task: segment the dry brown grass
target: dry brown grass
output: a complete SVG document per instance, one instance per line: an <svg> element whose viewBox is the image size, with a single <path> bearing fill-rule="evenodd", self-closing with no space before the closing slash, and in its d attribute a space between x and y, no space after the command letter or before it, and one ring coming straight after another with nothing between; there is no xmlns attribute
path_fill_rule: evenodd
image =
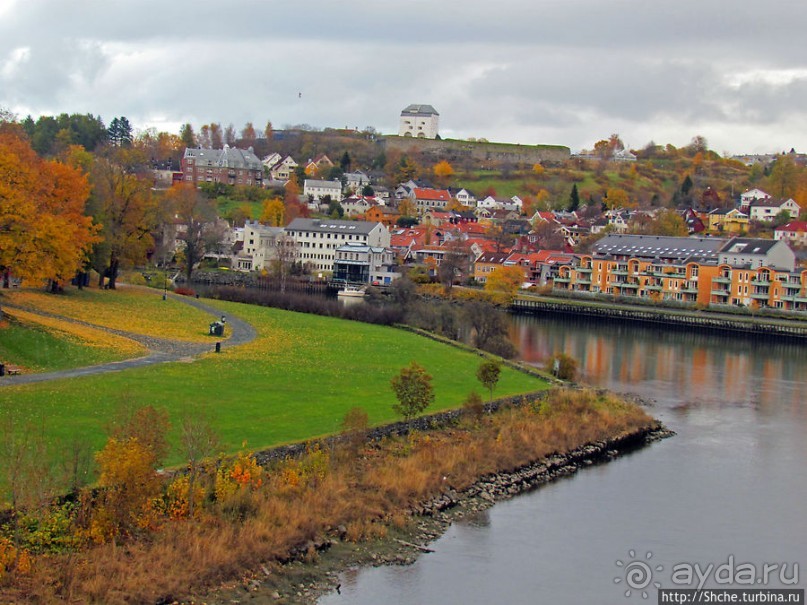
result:
<svg viewBox="0 0 807 605"><path fill-rule="evenodd" d="M359 452L359 456L333 455L315 450L303 461L287 461L267 470L265 484L258 490L239 495L249 501L238 503L249 513L239 521L228 520L210 506L198 519L169 522L146 539L117 546L108 543L77 554L39 557L31 575L12 588L0 589L0 602L46 602L152 603L168 596L177 599L237 578L262 564L285 558L290 551L344 524L348 540L359 541L385 537L388 525L400 527L406 523L406 510L448 488L461 489L468 487L482 475L517 468L555 452L568 451L586 443L612 438L655 422L639 408L614 398L583 391L556 391L542 404L529 404L483 417L478 423L371 444Z"/></svg>

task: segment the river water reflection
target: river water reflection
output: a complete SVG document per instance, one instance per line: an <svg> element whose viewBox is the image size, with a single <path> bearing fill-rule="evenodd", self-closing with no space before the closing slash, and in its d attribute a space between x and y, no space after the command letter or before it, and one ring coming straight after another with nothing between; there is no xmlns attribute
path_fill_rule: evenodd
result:
<svg viewBox="0 0 807 605"><path fill-rule="evenodd" d="M433 546L435 553L422 556L413 566L356 570L343 576L341 592L321 598L321 605L349 604L512 603L592 604L603 605L635 602L656 602L656 590L650 583L646 601L635 587L626 598L625 565L633 559L629 553L652 563L653 581L672 589L672 566L682 563L723 565L732 556L738 562L800 564L799 587L807 586L807 464L807 347L796 343L766 342L743 337L563 318L519 316L512 319L512 334L528 363L540 364L555 351L565 351L580 361L583 380L595 386L637 394L654 402L650 411L678 433L677 437L495 506L478 519L453 525Z"/></svg>

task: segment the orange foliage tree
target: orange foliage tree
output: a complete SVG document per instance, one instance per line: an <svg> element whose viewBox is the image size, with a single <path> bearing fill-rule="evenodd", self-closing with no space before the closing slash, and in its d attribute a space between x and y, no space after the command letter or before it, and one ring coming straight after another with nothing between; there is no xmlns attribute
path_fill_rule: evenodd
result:
<svg viewBox="0 0 807 605"><path fill-rule="evenodd" d="M0 270L4 275L4 285L8 286L9 273L31 280L51 280L56 283L72 278L86 260L91 246L100 239L90 217L84 214L90 190L86 176L79 170L57 161L42 160L33 150L28 143L13 132L2 132L0 136Z"/></svg>

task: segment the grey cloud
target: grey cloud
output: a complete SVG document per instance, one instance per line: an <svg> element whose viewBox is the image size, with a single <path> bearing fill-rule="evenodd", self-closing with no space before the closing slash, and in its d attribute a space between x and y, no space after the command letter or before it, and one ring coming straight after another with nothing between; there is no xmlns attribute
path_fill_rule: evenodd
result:
<svg viewBox="0 0 807 605"><path fill-rule="evenodd" d="M31 47L27 68L0 80L0 106L20 107L32 112L91 111L107 118L125 114L136 123L156 115L171 121L242 123L271 118L276 124L305 122L320 126L374 126L388 133L396 128L398 111L410 102L432 103L441 113L441 125L458 136L485 136L489 138L553 136L555 142L575 146L620 127L626 136L658 129L671 132L695 133L702 129L725 134L721 147L743 147L733 136L759 124L759 137L797 137L791 145L807 147L787 124L789 116L803 118L804 81L774 87L754 81L731 87L725 78L732 70L805 68L799 43L807 16L807 2L783 0L764 6L745 0L727 3L715 0L685 0L662 4L636 0L499 0L400 1L352 0L341 3L312 0L304 5L246 0L181 2L76 0L68 1L17 2L0 22L0 61L19 46Z"/></svg>

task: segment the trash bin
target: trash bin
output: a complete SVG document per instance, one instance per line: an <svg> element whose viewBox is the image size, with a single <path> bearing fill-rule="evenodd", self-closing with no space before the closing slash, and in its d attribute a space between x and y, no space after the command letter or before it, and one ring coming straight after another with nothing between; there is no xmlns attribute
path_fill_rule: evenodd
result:
<svg viewBox="0 0 807 605"><path fill-rule="evenodd" d="M5 374L5 365L1 363L0 364L0 377L4 376Z"/></svg>
<svg viewBox="0 0 807 605"><path fill-rule="evenodd" d="M224 325L219 322L214 322L210 324L209 334L216 336L222 336L224 331Z"/></svg>

